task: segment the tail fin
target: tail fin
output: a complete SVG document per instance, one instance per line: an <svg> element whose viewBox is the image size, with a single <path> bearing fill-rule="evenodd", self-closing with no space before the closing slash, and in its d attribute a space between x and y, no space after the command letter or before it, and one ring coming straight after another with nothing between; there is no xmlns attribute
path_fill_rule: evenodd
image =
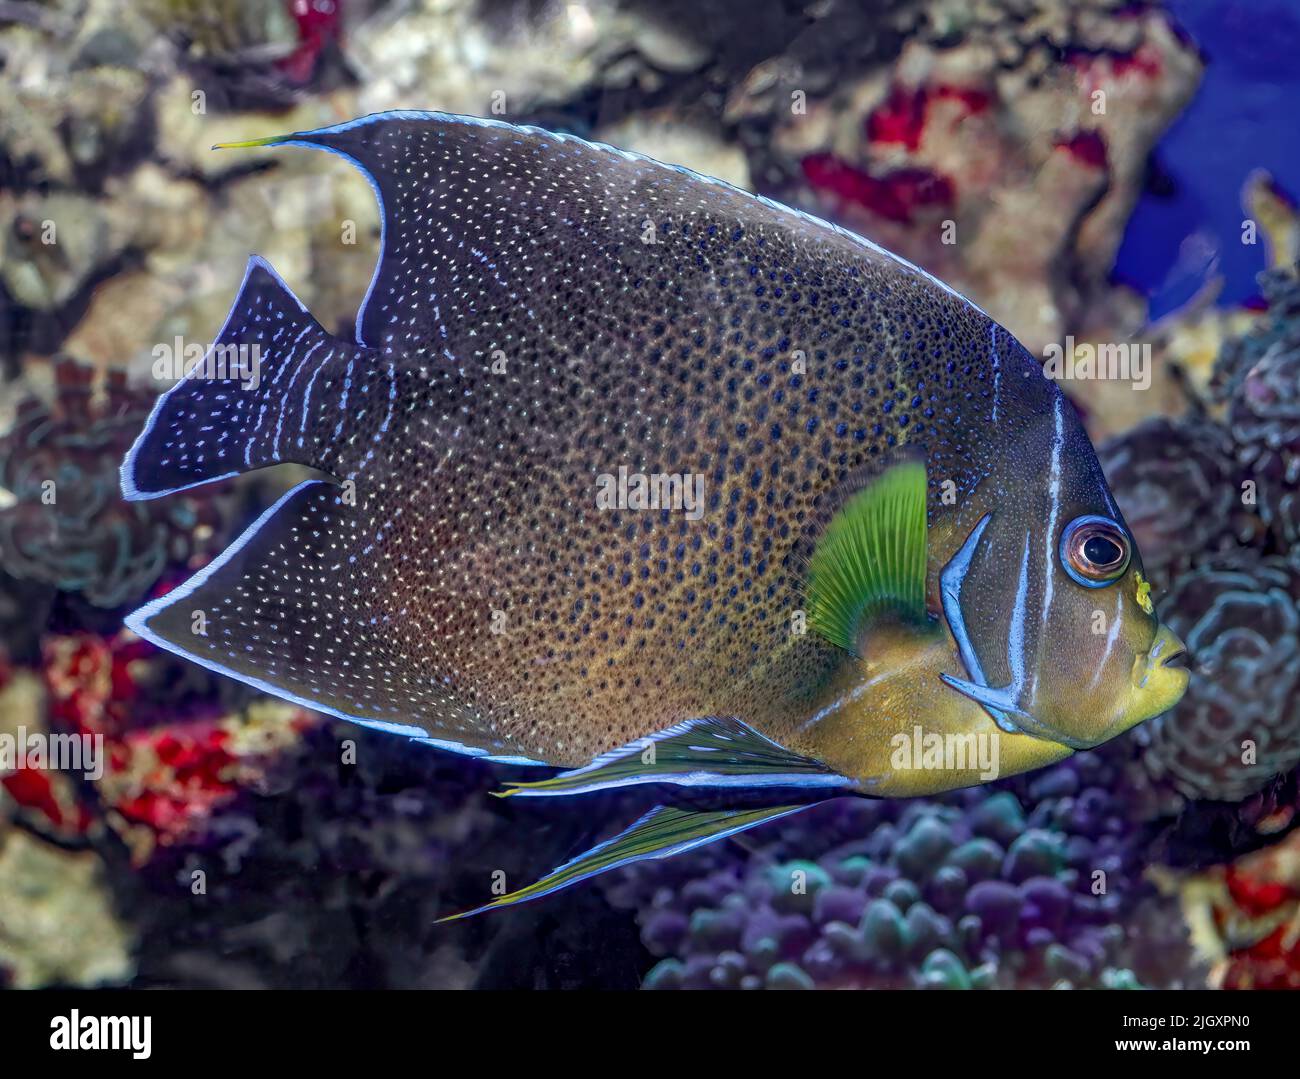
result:
<svg viewBox="0 0 1300 1079"><path fill-rule="evenodd" d="M121 465L121 487L127 500L151 499L276 463L295 462L333 471L338 462L329 458L340 384L345 388L355 363L373 361L362 347L338 339L324 330L263 259L251 258L241 288L214 345L203 355L174 357L181 379L157 401L149 420Z"/></svg>

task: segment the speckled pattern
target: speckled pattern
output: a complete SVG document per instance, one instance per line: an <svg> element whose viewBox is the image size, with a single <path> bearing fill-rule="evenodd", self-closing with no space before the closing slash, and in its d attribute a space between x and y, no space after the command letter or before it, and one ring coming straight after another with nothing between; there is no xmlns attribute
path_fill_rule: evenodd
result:
<svg viewBox="0 0 1300 1079"><path fill-rule="evenodd" d="M206 436L249 447L234 471L281 459L313 464L340 481L303 484L197 579L139 616L136 626L223 671L344 714L498 755L571 765L687 717L769 710L774 686L823 684L847 655L789 627L803 605L799 552L842 499L903 445L923 450L929 468L932 578L987 503L1023 481L1038 492L1016 512L1042 521L1053 451L1059 493L1062 424L1058 392L1022 347L971 305L920 271L836 228L694 174L563 136L451 118L395 116L291 138L353 158L371 177L386 214L383 253L352 344L325 337L268 270L255 264L221 340L267 340L261 386L241 405ZM194 451L206 403L224 384L209 381L164 398L123 477L148 495L229 471ZM704 511L597 509L598 476L628 473L703 475ZM1081 482L1101 482L1085 436L1070 411L1065 438L1082 455ZM182 443L191 455L188 475L152 470ZM989 673L1004 674L1005 612ZM1053 554L1049 535L1041 550L1050 601ZM1087 492L1080 508L1105 511L1101 493ZM1006 574L1020 570L1021 525ZM956 485L954 506L938 497L945 479ZM191 632L197 611L206 615L206 636ZM934 529L947 516L965 530Z"/></svg>

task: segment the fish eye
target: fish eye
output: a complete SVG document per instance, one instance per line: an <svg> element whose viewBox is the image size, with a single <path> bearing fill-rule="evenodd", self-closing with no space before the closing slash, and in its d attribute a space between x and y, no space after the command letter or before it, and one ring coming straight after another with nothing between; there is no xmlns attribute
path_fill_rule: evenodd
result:
<svg viewBox="0 0 1300 1079"><path fill-rule="evenodd" d="M1124 531L1116 522L1104 517L1087 515L1075 519L1065 527L1060 542L1060 559L1063 567L1073 580L1086 587L1093 588L1105 587L1121 577L1127 569L1131 555L1131 545Z"/></svg>

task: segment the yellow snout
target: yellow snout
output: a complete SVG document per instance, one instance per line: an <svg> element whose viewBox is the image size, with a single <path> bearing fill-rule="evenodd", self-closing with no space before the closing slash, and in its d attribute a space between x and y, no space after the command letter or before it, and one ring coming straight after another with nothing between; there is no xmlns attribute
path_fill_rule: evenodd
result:
<svg viewBox="0 0 1300 1079"><path fill-rule="evenodd" d="M1186 650L1182 640L1167 625L1161 624L1149 651L1136 657L1132 671L1132 688L1125 706L1117 716L1107 737L1120 733L1169 710L1181 699L1188 685L1189 672L1185 667L1170 663L1185 656Z"/></svg>

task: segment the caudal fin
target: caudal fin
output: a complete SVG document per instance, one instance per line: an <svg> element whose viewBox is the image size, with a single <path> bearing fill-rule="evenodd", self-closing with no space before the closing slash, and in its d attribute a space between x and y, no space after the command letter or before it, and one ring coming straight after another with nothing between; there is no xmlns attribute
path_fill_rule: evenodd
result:
<svg viewBox="0 0 1300 1079"><path fill-rule="evenodd" d="M324 330L263 259L251 258L239 294L215 342L203 356L174 356L169 363L179 369L156 372L183 376L157 402L149 420L123 462L120 473L123 495L130 500L151 499L276 463L295 462L335 472L338 462L331 459L333 414L354 367L375 362L362 347L340 340Z"/></svg>

